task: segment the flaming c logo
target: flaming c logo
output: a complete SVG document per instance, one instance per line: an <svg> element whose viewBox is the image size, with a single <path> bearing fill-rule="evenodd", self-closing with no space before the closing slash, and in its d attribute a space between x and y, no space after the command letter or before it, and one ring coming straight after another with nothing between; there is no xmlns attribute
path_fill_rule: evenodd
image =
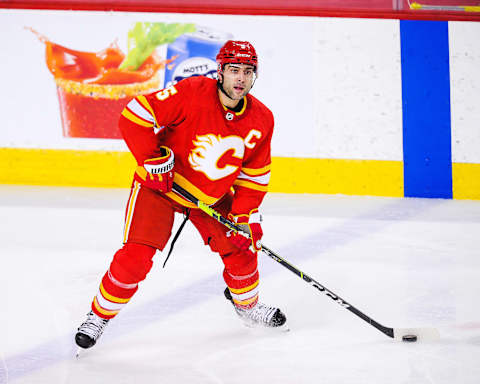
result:
<svg viewBox="0 0 480 384"><path fill-rule="evenodd" d="M232 136L222 137L219 135L208 134L197 136L193 143L195 146L190 153L188 159L190 164L194 170L204 173L210 180L218 180L228 176L237 171L239 166L230 164L226 164L221 167L218 164L219 160L229 151L233 151L231 156L239 160L243 159L244 153L244 140L238 136Z"/></svg>

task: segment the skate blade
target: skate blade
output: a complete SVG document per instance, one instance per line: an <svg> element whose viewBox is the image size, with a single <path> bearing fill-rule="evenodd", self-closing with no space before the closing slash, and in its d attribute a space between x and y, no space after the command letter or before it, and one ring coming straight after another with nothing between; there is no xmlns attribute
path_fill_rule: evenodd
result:
<svg viewBox="0 0 480 384"><path fill-rule="evenodd" d="M247 328L254 330L266 330L267 332L284 333L289 332L290 328L287 322L281 326L277 327L273 327L265 326L254 323L253 324L247 321L242 321L243 325Z"/></svg>
<svg viewBox="0 0 480 384"><path fill-rule="evenodd" d="M289 332L290 332L290 328L287 322L286 323L279 327L272 327L272 329L278 332L284 333Z"/></svg>
<svg viewBox="0 0 480 384"><path fill-rule="evenodd" d="M279 331L286 332L290 332L290 328L288 324L286 322L285 324L280 327L279 326Z"/></svg>
<svg viewBox="0 0 480 384"><path fill-rule="evenodd" d="M79 359L84 349L80 347L78 347L76 352L75 357L77 359Z"/></svg>

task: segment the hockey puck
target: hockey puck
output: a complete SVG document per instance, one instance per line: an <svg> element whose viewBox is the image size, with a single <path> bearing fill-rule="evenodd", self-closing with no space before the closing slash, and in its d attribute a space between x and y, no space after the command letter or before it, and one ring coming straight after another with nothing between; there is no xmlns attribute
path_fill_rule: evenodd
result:
<svg viewBox="0 0 480 384"><path fill-rule="evenodd" d="M402 338L403 341L406 342L416 342L417 340L417 336L415 335L404 335Z"/></svg>

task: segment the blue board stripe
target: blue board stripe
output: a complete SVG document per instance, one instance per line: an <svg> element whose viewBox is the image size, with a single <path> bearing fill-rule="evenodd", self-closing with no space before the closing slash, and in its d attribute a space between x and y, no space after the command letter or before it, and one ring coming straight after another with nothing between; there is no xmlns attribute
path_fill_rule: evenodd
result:
<svg viewBox="0 0 480 384"><path fill-rule="evenodd" d="M452 198L451 132L450 85L448 29L448 22L409 20L400 20L402 84L404 185L404 196L411 197Z"/></svg>

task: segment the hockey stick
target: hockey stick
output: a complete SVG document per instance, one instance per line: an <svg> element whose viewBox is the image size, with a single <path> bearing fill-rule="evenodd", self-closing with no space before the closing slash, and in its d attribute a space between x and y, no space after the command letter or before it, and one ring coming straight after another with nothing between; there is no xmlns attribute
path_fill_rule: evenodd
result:
<svg viewBox="0 0 480 384"><path fill-rule="evenodd" d="M262 244L261 248L262 252L289 270L324 294L329 297L338 304L356 315L386 335L396 340L411 341L422 340L431 341L439 338L439 333L437 329L433 328L392 328L384 326L371 318L312 278L294 266ZM177 184L173 182L173 191L194 204L205 213L219 222L229 229L238 232L243 232L241 228L234 223L222 216L222 215Z"/></svg>

